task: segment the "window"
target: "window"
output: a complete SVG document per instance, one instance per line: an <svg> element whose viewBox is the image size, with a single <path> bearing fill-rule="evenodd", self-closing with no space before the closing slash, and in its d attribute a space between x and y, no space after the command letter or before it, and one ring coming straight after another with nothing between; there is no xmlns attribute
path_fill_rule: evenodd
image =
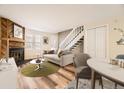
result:
<svg viewBox="0 0 124 93"><path fill-rule="evenodd" d="M32 49L33 47L33 36L31 35L27 35L26 37L25 48L28 49Z"/></svg>
<svg viewBox="0 0 124 93"><path fill-rule="evenodd" d="M34 40L34 47L36 50L40 50L41 48L41 36L39 35L35 35Z"/></svg>
<svg viewBox="0 0 124 93"><path fill-rule="evenodd" d="M39 35L27 35L26 37L26 41L25 45L26 49L31 49L40 50L41 48L41 36Z"/></svg>

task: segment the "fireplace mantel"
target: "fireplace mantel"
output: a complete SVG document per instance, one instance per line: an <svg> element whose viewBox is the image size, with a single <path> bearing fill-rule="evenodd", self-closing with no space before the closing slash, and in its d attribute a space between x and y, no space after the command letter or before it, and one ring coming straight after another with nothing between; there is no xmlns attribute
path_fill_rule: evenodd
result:
<svg viewBox="0 0 124 93"><path fill-rule="evenodd" d="M13 48L20 48L21 49L22 47L24 52L25 40L25 28L22 26L14 22L13 21L6 18L0 17L0 51L1 49L0 54L0 58L5 57L8 59L10 55L9 53L11 52L9 50ZM14 36L14 25L16 25L20 28L22 29L22 36L23 34L22 38L18 38Z"/></svg>

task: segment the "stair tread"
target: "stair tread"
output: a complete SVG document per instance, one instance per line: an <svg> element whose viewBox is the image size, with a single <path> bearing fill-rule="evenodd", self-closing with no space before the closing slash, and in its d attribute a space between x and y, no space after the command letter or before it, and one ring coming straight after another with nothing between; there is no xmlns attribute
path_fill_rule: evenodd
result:
<svg viewBox="0 0 124 93"><path fill-rule="evenodd" d="M61 43L65 45L61 48L70 49L72 47L77 47L77 45L79 45L82 41L83 43L84 37L84 31L80 30L82 31L78 31L76 32L73 30L72 33L71 31L69 35L71 35L66 37L68 38L65 38L64 42ZM73 32L74 31L74 34ZM66 41L67 41L67 42L66 43Z"/></svg>

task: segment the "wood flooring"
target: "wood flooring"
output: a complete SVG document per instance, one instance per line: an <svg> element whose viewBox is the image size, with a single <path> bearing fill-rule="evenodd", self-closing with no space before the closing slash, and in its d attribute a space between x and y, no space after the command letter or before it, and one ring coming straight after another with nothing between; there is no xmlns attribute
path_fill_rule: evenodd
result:
<svg viewBox="0 0 124 93"><path fill-rule="evenodd" d="M61 66L57 73L51 74L45 77L44 76L40 77L29 77L23 76L20 72L20 70L19 70L17 79L18 81L18 88L21 89L62 89L70 83L68 82L70 82L75 79L74 75L75 67L74 69L73 65L69 65L62 68ZM30 63L26 63L28 64L24 64L20 69L21 69Z"/></svg>

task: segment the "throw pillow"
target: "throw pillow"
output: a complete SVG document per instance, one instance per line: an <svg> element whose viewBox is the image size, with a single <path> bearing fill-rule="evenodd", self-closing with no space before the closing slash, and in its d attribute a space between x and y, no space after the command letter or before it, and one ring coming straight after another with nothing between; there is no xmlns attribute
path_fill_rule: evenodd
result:
<svg viewBox="0 0 124 93"><path fill-rule="evenodd" d="M58 56L61 51L61 49L58 49L57 54Z"/></svg>
<svg viewBox="0 0 124 93"><path fill-rule="evenodd" d="M63 51L61 51L58 53L58 57L61 57L63 55Z"/></svg>
<svg viewBox="0 0 124 93"><path fill-rule="evenodd" d="M56 52L53 50L51 50L46 53L50 54L54 54Z"/></svg>

